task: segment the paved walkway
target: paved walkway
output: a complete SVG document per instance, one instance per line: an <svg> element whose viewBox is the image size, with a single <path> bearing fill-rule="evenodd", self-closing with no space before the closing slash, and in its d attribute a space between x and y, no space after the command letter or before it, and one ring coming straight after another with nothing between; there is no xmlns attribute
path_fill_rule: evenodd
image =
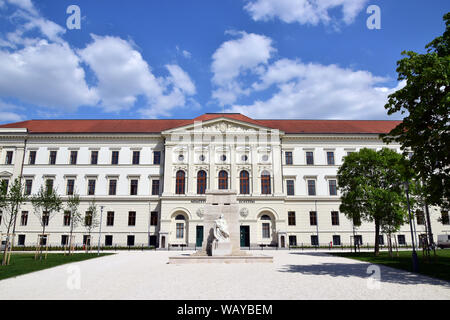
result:
<svg viewBox="0 0 450 320"><path fill-rule="evenodd" d="M13 278L0 281L0 299L171 299L178 300L193 299L242 300L246 299L289 300L314 299L450 299L450 282L442 281L386 267L380 266L380 281L372 280L370 264L349 259L331 256L324 253L283 251L263 252L265 254L274 256L274 264L209 264L171 265L167 264L169 256L185 254L188 252L161 252L121 252L114 255L61 266ZM254 250L253 254L262 254Z"/></svg>

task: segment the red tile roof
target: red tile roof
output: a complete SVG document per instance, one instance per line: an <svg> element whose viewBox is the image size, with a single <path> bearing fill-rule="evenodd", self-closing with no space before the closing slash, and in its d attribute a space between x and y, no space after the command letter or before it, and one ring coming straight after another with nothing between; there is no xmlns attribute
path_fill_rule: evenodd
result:
<svg viewBox="0 0 450 320"><path fill-rule="evenodd" d="M192 124L196 121L206 121L223 117L264 127L280 130L290 134L298 133L303 134L316 134L320 133L327 134L354 134L359 133L364 134L373 134L388 133L402 121L351 120L258 120L252 119L241 114L232 114L208 113L193 119L172 119L150 120L37 120L32 120L8 124L4 125L0 125L0 128L27 128L30 133L142 133L159 133L166 130Z"/></svg>

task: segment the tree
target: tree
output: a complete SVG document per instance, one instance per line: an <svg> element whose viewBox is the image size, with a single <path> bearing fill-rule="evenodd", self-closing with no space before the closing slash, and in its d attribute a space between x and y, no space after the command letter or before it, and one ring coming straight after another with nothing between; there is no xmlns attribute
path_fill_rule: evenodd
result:
<svg viewBox="0 0 450 320"><path fill-rule="evenodd" d="M338 187L342 194L341 199L340 211L344 213L348 218L355 221L362 220L375 223L375 255L379 254L379 241L380 229L398 228L406 219L397 219L397 216L405 218L406 214L404 203L406 203L405 194L403 190L403 182L405 181L406 161L401 155L392 150L385 148L377 152L373 150L365 148L356 153L352 153L345 157L344 163L338 171Z"/></svg>
<svg viewBox="0 0 450 320"><path fill-rule="evenodd" d="M408 114L399 125L386 135L382 135L383 140L388 143L395 141L400 143L405 154L412 150L411 164L418 175L419 180L423 185L423 196L427 204L450 208L450 143L450 74L450 12L444 15L444 20L446 24L446 29L443 35L435 39L426 46L427 53L421 54L411 51L402 52L404 58L397 62L398 80L407 82L404 87L389 96L388 102L385 106L389 115L399 112ZM427 217L429 223L429 215Z"/></svg>
<svg viewBox="0 0 450 320"><path fill-rule="evenodd" d="M86 215L84 220L84 224L83 224L86 229L88 233L88 243L86 243L86 250L89 251L91 239L91 234L92 230L99 226L97 205L94 198L89 204L89 206L86 212Z"/></svg>
<svg viewBox="0 0 450 320"><path fill-rule="evenodd" d="M34 212L41 224L42 228L42 237L45 233L46 227L57 212L61 210L62 206L62 201L53 186L48 186L45 188L41 186L37 194L33 196L31 201L33 206ZM39 253L42 260L42 248Z"/></svg>
<svg viewBox="0 0 450 320"><path fill-rule="evenodd" d="M81 215L78 210L80 199L79 194L69 195L66 206L67 212L69 216L70 225L69 248L69 255L71 254L72 244L73 232L74 228L76 228L78 224L82 219Z"/></svg>
<svg viewBox="0 0 450 320"><path fill-rule="evenodd" d="M12 249L13 245L10 237L10 233L14 234L17 217L19 211L22 204L27 200L27 196L24 194L23 185L20 178L16 178L11 188L7 191L5 185L2 185L2 189L0 192L0 205L6 211L3 215L3 220L5 224L7 233L6 243L3 256L2 265L6 265L9 264L9 255L7 255L7 251Z"/></svg>

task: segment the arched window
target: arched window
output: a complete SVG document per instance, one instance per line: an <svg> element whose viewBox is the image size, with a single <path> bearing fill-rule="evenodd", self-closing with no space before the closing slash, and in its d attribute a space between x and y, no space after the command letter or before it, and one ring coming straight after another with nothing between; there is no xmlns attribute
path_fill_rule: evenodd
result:
<svg viewBox="0 0 450 320"><path fill-rule="evenodd" d="M181 170L177 172L176 177L176 194L185 194L185 172Z"/></svg>
<svg viewBox="0 0 450 320"><path fill-rule="evenodd" d="M262 215L264 216L261 216L261 220L271 220L270 216L266 215Z"/></svg>
<svg viewBox="0 0 450 320"><path fill-rule="evenodd" d="M186 220L185 216L181 214L180 214L176 216L175 220Z"/></svg>
<svg viewBox="0 0 450 320"><path fill-rule="evenodd" d="M197 177L197 194L205 194L206 190L207 182L207 175L205 171L202 170L198 172Z"/></svg>
<svg viewBox="0 0 450 320"><path fill-rule="evenodd" d="M271 180L270 173L266 171L263 171L261 175L261 193L264 194L271 194Z"/></svg>
<svg viewBox="0 0 450 320"><path fill-rule="evenodd" d="M223 170L219 172L219 188L220 190L224 190L228 189L228 173L225 171Z"/></svg>
<svg viewBox="0 0 450 320"><path fill-rule="evenodd" d="M240 174L240 194L249 194L249 174L247 171L243 170Z"/></svg>

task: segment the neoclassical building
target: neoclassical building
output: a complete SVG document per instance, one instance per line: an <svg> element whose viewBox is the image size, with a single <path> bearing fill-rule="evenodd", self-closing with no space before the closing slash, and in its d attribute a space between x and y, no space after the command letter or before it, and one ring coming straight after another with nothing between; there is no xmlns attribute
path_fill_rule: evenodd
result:
<svg viewBox="0 0 450 320"><path fill-rule="evenodd" d="M378 135L388 132L397 125L396 121L261 120L252 119L241 114L205 114L194 119L148 120L32 120L0 126L0 180L9 184L17 177L22 177L26 193L31 195L36 193L42 185L52 185L65 201L70 194L76 193L81 196L80 210L84 215L91 200L95 199L101 218L101 244L107 246L155 246L161 248L172 246L200 247L204 236L202 221L207 190L230 190L236 192L239 205L241 246L278 246L349 245L355 238L365 245L374 243L374 226L366 222L358 228L339 211L340 197L337 187L337 171L347 154L363 148L378 149L388 147L400 152L400 146L393 144L385 146ZM16 244L21 245L35 245L40 232L42 217L36 216L30 203L25 203L20 210L16 227ZM67 244L70 223L63 209L45 222L49 236L48 243L55 246ZM431 208L431 223L434 235L449 233L448 219L442 223L437 220L443 213L437 208ZM411 244L409 225L405 225L395 236L399 244ZM75 229L75 243L80 244L87 241L87 230L81 225ZM416 237L424 233L426 220L419 214L415 220ZM90 242L95 246L99 238L99 228L95 227ZM3 222L0 231L5 233L5 226ZM386 237L382 235L382 243L386 243Z"/></svg>

